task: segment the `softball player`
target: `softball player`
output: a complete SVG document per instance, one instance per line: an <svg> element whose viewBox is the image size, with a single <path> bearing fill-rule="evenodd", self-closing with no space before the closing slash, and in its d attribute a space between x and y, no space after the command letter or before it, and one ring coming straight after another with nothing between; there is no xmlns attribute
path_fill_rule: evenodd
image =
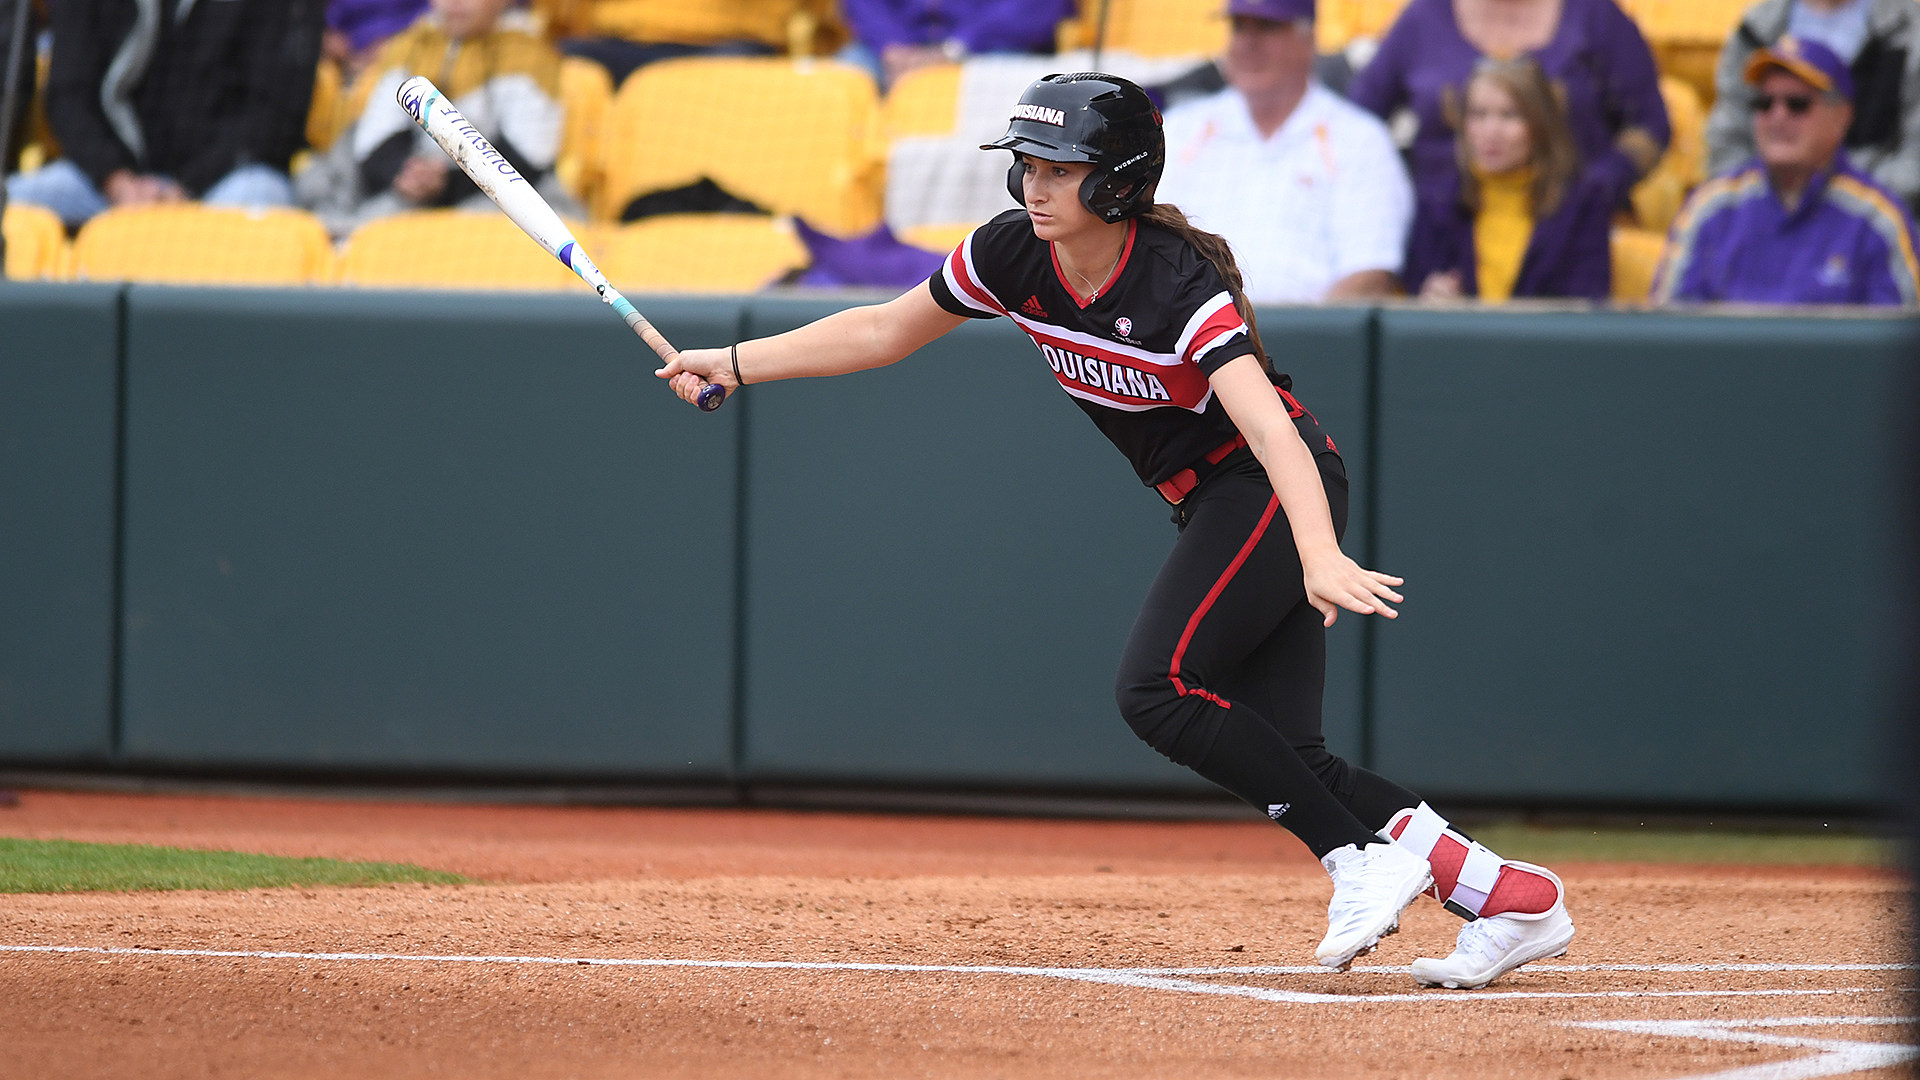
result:
<svg viewBox="0 0 1920 1080"><path fill-rule="evenodd" d="M787 333L718 350L690 350L656 372L691 402L705 380L731 388L778 379L836 374L891 364L971 318L1010 317L1034 340L1060 385L1173 508L1179 535L1126 645L1116 689L1120 713L1147 744L1268 813L1318 855L1335 885L1318 963L1341 970L1396 929L1401 911L1425 890L1468 920L1451 957L1414 962L1421 983L1477 988L1524 963L1564 953L1574 933L1558 878L1541 867L1504 860L1459 833L1410 791L1328 753L1321 730L1326 631L1341 609L1393 618L1401 579L1363 568L1340 551L1349 486L1335 442L1291 392L1291 379L1272 370L1228 244L1191 226L1175 207L1152 202L1165 157L1160 115L1140 87L1114 76L1086 73L1043 77L1022 94L1005 137L982 148L1013 151L1008 190L1021 205L975 230L928 281L886 304L848 309Z"/></svg>

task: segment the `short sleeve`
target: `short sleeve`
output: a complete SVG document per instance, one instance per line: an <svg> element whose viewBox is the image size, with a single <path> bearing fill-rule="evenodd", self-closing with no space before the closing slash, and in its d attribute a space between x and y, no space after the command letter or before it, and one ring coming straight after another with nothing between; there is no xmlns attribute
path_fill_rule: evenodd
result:
<svg viewBox="0 0 1920 1080"><path fill-rule="evenodd" d="M949 282L948 272L943 264L943 269L933 274L928 280L929 289L936 303L944 310L954 315L968 318L989 319L998 317L997 313L982 310L963 301L955 295L954 288Z"/></svg>
<svg viewBox="0 0 1920 1080"><path fill-rule="evenodd" d="M1201 261L1201 271L1194 275L1180 291L1177 310L1190 311L1175 348L1182 361L1192 362L1208 377L1230 361L1255 352L1246 322L1240 315L1223 281L1210 262Z"/></svg>
<svg viewBox="0 0 1920 1080"><path fill-rule="evenodd" d="M944 261L940 270L929 278L929 287L935 300L944 310L962 317L986 319L1007 315L1006 307L986 284L978 269L981 257L991 264L1007 261L1009 253L1000 249L1008 229L1003 228L1001 218L973 230Z"/></svg>

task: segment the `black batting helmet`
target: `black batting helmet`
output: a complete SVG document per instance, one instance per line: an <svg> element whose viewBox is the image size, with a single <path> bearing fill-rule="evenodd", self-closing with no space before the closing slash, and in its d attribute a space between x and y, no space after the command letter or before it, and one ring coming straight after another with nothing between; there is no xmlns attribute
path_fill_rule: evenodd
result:
<svg viewBox="0 0 1920 1080"><path fill-rule="evenodd" d="M1127 79L1101 73L1050 74L1030 84L1014 107L1006 135L980 149L1009 149L1017 155L1008 175L1008 188L1016 202L1025 205L1019 154L1053 162L1088 163L1096 166L1081 186L1080 200L1087 209L1106 222L1116 222L1144 211L1150 204L1165 162L1165 141L1159 112L1143 89Z"/></svg>

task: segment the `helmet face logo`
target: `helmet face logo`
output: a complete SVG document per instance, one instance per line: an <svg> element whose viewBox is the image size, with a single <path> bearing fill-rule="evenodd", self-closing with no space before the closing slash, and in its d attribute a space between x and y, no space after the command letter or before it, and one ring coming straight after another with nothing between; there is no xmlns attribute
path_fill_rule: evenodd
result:
<svg viewBox="0 0 1920 1080"><path fill-rule="evenodd" d="M1122 316L1115 320L1115 329L1120 336L1125 337L1131 334L1133 325L1129 317Z"/></svg>
<svg viewBox="0 0 1920 1080"><path fill-rule="evenodd" d="M1065 126L1065 113L1060 109L1026 103L1022 102L1016 105L1009 120L1030 120L1061 127Z"/></svg>

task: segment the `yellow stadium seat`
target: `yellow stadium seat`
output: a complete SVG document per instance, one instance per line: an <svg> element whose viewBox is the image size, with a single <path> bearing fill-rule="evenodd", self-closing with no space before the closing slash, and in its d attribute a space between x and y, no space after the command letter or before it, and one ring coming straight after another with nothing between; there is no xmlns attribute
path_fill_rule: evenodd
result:
<svg viewBox="0 0 1920 1080"><path fill-rule="evenodd" d="M1617 227L1611 233L1612 289L1613 300L1620 303L1644 303L1648 298L1664 247L1664 234L1644 229Z"/></svg>
<svg viewBox="0 0 1920 1080"><path fill-rule="evenodd" d="M618 91L609 120L604 184L597 208L599 217L613 220L635 196L711 179L727 191L776 213L800 216L819 229L841 236L869 232L881 218L883 152L877 95L871 78L860 69L834 62L797 62L764 58L692 58L659 62L640 69Z"/></svg>
<svg viewBox="0 0 1920 1080"><path fill-rule="evenodd" d="M359 286L522 290L586 289L578 277L535 243L509 219L497 212L473 213L454 210L412 211L368 222L352 232L339 262L339 283ZM593 245L581 226L572 227L575 233L593 254Z"/></svg>
<svg viewBox="0 0 1920 1080"><path fill-rule="evenodd" d="M73 275L79 279L195 284L289 286L326 282L332 274L332 248L325 229L315 217L303 211L280 208L251 210L187 204L113 208L93 218L80 231L72 252Z"/></svg>
<svg viewBox="0 0 1920 1080"><path fill-rule="evenodd" d="M601 183L606 126L613 95L613 85L607 70L597 63L576 57L563 57L560 69L560 95L565 115L561 145L555 168L559 179L583 204L591 205Z"/></svg>
<svg viewBox="0 0 1920 1080"><path fill-rule="evenodd" d="M594 257L611 282L624 292L744 292L760 289L809 264L809 253L788 222L753 214L691 214L654 217L620 227L603 227L596 233Z"/></svg>
<svg viewBox="0 0 1920 1080"><path fill-rule="evenodd" d="M1129 52L1142 57L1192 56L1199 57L1219 55L1225 48L1228 24L1224 16L1225 0L1080 0L1077 16L1062 23L1056 32L1057 44L1061 51L1093 47L1096 41L1102 8L1106 7L1105 49Z"/></svg>
<svg viewBox="0 0 1920 1080"><path fill-rule="evenodd" d="M934 137L951 134L956 125L962 67L956 64L940 64L915 69L905 74L891 86L883 105L883 126L888 140L912 136Z"/></svg>
<svg viewBox="0 0 1920 1080"><path fill-rule="evenodd" d="M897 238L907 244L929 250L946 253L955 249L978 224L956 224L933 224L908 227L899 231Z"/></svg>
<svg viewBox="0 0 1920 1080"><path fill-rule="evenodd" d="M1672 128L1670 147L1649 173L1632 191L1632 201L1638 222L1643 227L1663 233L1679 211L1689 193L1705 178L1705 111L1692 85L1671 76L1662 76L1660 86Z"/></svg>
<svg viewBox="0 0 1920 1080"><path fill-rule="evenodd" d="M1720 45L1736 28L1745 11L1755 0L1620 0L1620 7L1636 21L1645 37L1655 42L1694 41Z"/></svg>
<svg viewBox="0 0 1920 1080"><path fill-rule="evenodd" d="M1317 7L1316 30L1317 48L1323 53L1339 52L1356 38L1382 39L1408 0L1319 0Z"/></svg>
<svg viewBox="0 0 1920 1080"><path fill-rule="evenodd" d="M17 280L57 280L65 276L68 246L64 226L57 215L43 207L9 202L0 225L6 246L4 277Z"/></svg>
<svg viewBox="0 0 1920 1080"><path fill-rule="evenodd" d="M1650 44L1662 73L1685 81L1696 90L1703 105L1710 108L1715 98L1715 76L1719 52L1753 0L1621 0L1621 6L1635 20Z"/></svg>

